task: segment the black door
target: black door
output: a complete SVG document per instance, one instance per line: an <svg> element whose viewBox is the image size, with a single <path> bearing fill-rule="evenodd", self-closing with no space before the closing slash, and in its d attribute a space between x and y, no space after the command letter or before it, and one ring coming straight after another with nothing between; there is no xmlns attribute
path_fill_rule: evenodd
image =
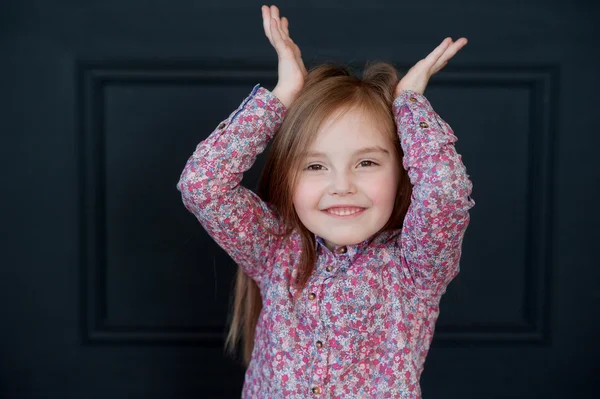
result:
<svg viewBox="0 0 600 399"><path fill-rule="evenodd" d="M263 31L259 2L91 0L72 1L8 0L0 5L2 103L2 222L4 235L0 277L0 398L239 398L245 371L233 360L223 356L222 345L235 266L184 207L175 186L186 161L198 143L234 110L257 82L271 90L276 82L277 58ZM469 43L431 83L425 94L460 139L456 145L474 185L470 227L465 235L460 273L442 299L440 317L421 381L424 398L588 398L597 397L600 277L597 249L600 136L597 129L599 6L580 1L503 1L353 2L332 0L319 2L283 2L278 4L308 65L337 60L360 68L367 60L388 60L404 72L447 37L468 37ZM254 189L264 160L262 155L242 183Z"/></svg>

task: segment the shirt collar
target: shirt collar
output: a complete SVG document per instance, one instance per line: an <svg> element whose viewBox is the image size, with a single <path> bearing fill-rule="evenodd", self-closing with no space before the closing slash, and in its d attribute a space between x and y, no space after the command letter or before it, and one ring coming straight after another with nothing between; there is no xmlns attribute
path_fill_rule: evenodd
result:
<svg viewBox="0 0 600 399"><path fill-rule="evenodd" d="M386 242L391 236L394 232L388 230L371 236L363 241L356 244L346 245L336 245L333 251L330 251L326 246L325 242L323 238L313 233L315 240L315 252L317 252L320 245L324 251L332 252L335 254L339 254L338 250L342 247L346 247L346 251L345 253L351 256L358 254L362 252L372 244L380 244Z"/></svg>

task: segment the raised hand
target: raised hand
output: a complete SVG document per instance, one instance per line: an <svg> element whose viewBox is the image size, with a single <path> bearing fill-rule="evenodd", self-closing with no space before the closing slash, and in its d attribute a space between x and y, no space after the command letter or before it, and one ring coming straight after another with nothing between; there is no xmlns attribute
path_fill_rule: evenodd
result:
<svg viewBox="0 0 600 399"><path fill-rule="evenodd" d="M441 44L437 47L425 58L416 63L406 74L400 81L396 87L395 92L395 97L399 96L403 90L411 90L423 94L426 87L429 81L430 77L446 66L449 60L463 47L467 44L468 40L464 37L459 39L455 42L448 37L443 40Z"/></svg>
<svg viewBox="0 0 600 399"><path fill-rule="evenodd" d="M264 28L266 36L277 52L278 58L278 82L273 92L287 108L290 106L303 86L307 72L301 57L301 52L299 48L289 36L289 23L286 17L279 18L279 10L275 5L269 6L263 5L261 8Z"/></svg>

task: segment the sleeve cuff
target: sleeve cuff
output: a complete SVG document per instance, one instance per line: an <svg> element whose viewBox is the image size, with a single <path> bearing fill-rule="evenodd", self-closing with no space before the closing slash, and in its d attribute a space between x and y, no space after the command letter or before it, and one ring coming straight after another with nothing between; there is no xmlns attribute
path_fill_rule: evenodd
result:
<svg viewBox="0 0 600 399"><path fill-rule="evenodd" d="M427 98L422 94L418 92L411 90L403 90L399 96L394 100L393 104L396 109L398 109L402 106L406 104L411 105L421 104L425 105L429 109L433 109Z"/></svg>
<svg viewBox="0 0 600 399"><path fill-rule="evenodd" d="M421 93L408 89L402 91L398 97L397 96L393 103L393 110L395 115L399 117L402 107L407 106L410 110L413 116L413 123L421 125L419 124L426 123L421 127L426 127L433 126L437 128L446 135L454 134L449 127L435 111L427 98Z"/></svg>
<svg viewBox="0 0 600 399"><path fill-rule="evenodd" d="M287 111L287 108L276 95L273 94L273 92L257 84L254 88L253 93L255 92L260 95L264 97L268 104L274 108L280 110L284 112Z"/></svg>

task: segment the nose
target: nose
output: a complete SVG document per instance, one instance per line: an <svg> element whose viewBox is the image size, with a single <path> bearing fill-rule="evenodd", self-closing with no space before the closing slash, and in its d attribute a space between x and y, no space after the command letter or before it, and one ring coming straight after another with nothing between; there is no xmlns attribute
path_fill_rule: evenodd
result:
<svg viewBox="0 0 600 399"><path fill-rule="evenodd" d="M336 172L331 174L332 178L330 183L329 194L332 195L336 194L339 195L345 195L355 193L356 189L353 180L352 174L345 172Z"/></svg>

